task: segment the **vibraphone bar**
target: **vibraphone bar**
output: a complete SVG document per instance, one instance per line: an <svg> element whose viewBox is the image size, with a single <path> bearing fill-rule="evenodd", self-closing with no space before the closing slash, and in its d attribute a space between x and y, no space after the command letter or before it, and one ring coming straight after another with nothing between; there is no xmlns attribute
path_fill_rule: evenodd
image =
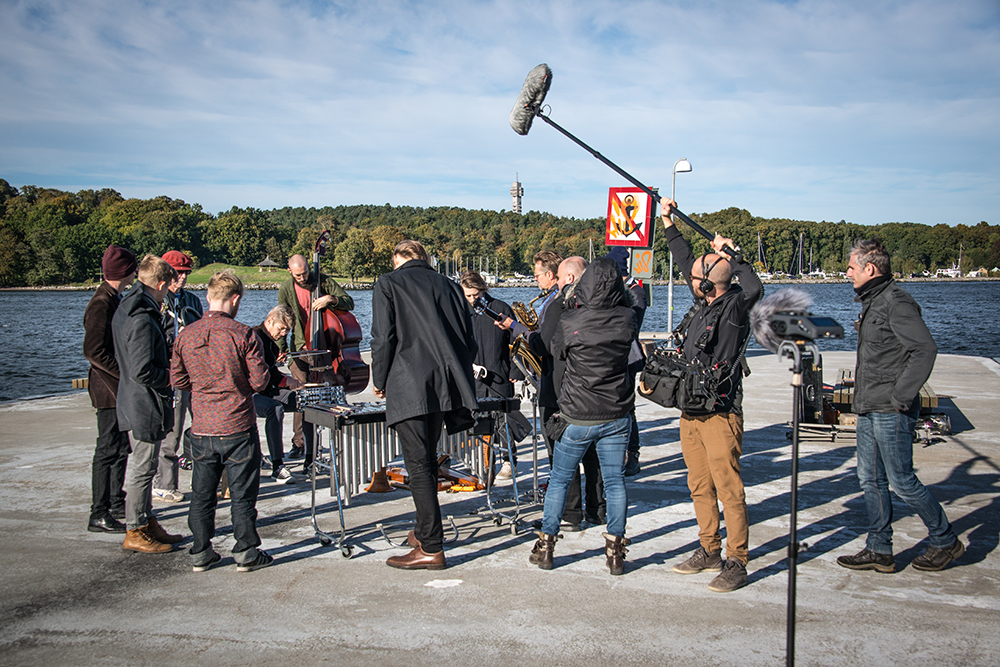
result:
<svg viewBox="0 0 1000 667"><path fill-rule="evenodd" d="M385 425L385 402L379 402L345 405L320 403L304 406L304 420L312 424L329 428L331 432L331 456L337 456L338 476L331 475L331 493L336 494L335 477L339 477L340 495L345 505L349 505L352 497L363 489L374 474L400 456L400 449L394 431ZM485 467L481 440L468 431L450 435L445 431L442 435L438 451L466 464L474 476L484 480ZM477 420L491 419L490 412L520 409L519 399L485 398L479 401L479 410L475 414Z"/></svg>
<svg viewBox="0 0 1000 667"><path fill-rule="evenodd" d="M350 559L354 549L347 543L347 531L343 509L354 493L360 491L366 480L399 455L399 447L394 432L385 425L385 402L351 404L329 403L304 404L302 417L311 427L325 427L330 430L330 462L324 464L317 455L321 445L321 435L318 428L313 441L313 468L310 472L311 488L311 520L315 532L322 544L329 544L336 539L343 556ZM454 434L443 434L439 449L454 458L465 462L480 480L484 472L481 441L473 435L483 429L474 428L470 431ZM339 538L320 529L317 521L316 482L316 468L329 468L331 495L336 496L340 525ZM492 419L491 413L520 409L519 399L486 398L479 401L479 409L475 414L478 420ZM491 421L488 432L493 431Z"/></svg>

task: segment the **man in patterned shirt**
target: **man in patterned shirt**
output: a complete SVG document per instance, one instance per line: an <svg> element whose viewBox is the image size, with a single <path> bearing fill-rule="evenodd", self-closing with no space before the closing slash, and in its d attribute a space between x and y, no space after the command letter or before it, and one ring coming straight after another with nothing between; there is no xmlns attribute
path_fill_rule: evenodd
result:
<svg viewBox="0 0 1000 667"><path fill-rule="evenodd" d="M188 522L194 539L190 552L195 573L205 571L222 558L213 550L211 540L215 532L216 492L223 469L227 472L231 498L231 517L236 544L232 553L239 572L251 571L269 565L274 558L258 548L261 542L255 526L261 455L252 394L267 388L269 376L259 339L251 328L235 320L243 293L243 283L234 273L223 271L212 275L206 297L210 307L204 318L186 327L175 343L171 367L171 378L174 389L190 391L192 411L191 440L193 464L191 501Z"/></svg>

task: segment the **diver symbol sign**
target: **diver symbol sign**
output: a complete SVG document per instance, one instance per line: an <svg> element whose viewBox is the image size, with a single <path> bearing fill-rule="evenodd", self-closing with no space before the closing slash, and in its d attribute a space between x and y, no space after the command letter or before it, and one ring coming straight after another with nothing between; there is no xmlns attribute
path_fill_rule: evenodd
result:
<svg viewBox="0 0 1000 667"><path fill-rule="evenodd" d="M612 245L638 247L649 247L651 243L651 224L653 204L651 197L640 189L632 187L630 188L610 188L605 245Z"/></svg>

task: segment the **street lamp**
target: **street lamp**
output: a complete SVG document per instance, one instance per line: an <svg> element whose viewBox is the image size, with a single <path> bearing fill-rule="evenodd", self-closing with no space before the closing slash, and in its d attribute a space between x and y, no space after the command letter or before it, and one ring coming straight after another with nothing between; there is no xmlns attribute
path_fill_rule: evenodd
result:
<svg viewBox="0 0 1000 667"><path fill-rule="evenodd" d="M668 278L669 282L668 297L668 331L673 331L673 259L672 252L668 251L669 261ZM675 200L676 173L680 172L684 173L692 171L692 167L689 161L685 158L681 158L674 163L672 177L671 199Z"/></svg>

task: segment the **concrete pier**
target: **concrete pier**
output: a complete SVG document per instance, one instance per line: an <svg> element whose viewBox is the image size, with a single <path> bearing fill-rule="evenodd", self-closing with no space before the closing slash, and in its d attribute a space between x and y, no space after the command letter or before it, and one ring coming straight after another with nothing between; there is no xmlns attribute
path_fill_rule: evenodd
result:
<svg viewBox="0 0 1000 667"><path fill-rule="evenodd" d="M346 560L336 547L324 547L312 536L308 484L280 486L262 477L258 519L263 546L277 559L270 568L238 574L229 553L232 543L227 502L220 502L216 545L223 563L206 573L192 573L184 541L172 554L144 555L121 550L121 537L87 533L91 461L97 424L85 393L0 405L0 664L13 665L360 665L386 667L398 665L776 665L785 663L790 460L791 375L788 361L760 354L749 358L754 373L746 380L746 431L742 464L751 524L749 586L731 594L707 591L712 574L681 576L669 569L697 547L697 531L678 444L678 412L638 400L643 444L641 474L628 480L630 549L624 577L610 577L604 564L601 526L560 539L553 571L542 571L526 562L534 537L526 525L542 515L540 506L522 506L525 528L517 536L474 511L484 505L483 493L440 494L445 513L455 517L460 539L446 546L449 568L439 572L401 572L385 566L386 557L404 552L383 541L374 526L411 517L412 502L406 491L358 495L345 513L356 555ZM919 572L908 564L926 548L924 527L904 503L895 502L896 575L849 571L835 564L836 556L854 553L864 546L865 513L856 478L853 439L804 440L800 449L798 538L809 545L798 561L795 661L802 665L1000 665L1000 365L989 359L942 355L930 380L955 433L914 447L915 466L969 547L964 557L940 573ZM188 535L186 502L154 508L166 529ZM824 354L828 384L839 368L853 367L853 353ZM320 521L328 530L337 525L335 502L324 486ZM522 490L530 488L530 453L522 443L519 479ZM495 494L509 506L509 482ZM181 471L181 490L189 489L190 473Z"/></svg>

